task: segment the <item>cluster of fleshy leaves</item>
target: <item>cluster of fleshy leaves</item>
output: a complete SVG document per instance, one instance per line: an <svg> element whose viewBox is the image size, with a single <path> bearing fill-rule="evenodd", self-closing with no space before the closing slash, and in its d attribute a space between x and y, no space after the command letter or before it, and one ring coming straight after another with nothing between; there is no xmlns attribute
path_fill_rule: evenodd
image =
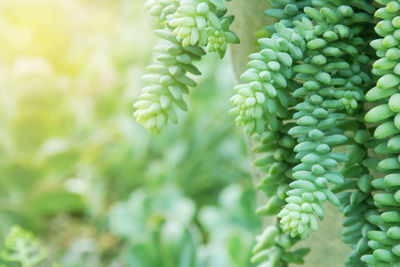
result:
<svg viewBox="0 0 400 267"><path fill-rule="evenodd" d="M323 202L328 201L340 208L344 215L342 241L350 245L354 251L344 263L348 266L400 266L400 209L400 95L398 91L400 83L400 1L376 0L376 5L369 0L303 0L271 0L271 7L265 11L265 15L277 19L276 23L266 27L270 37L258 39L259 49L249 56L248 68L241 77L242 83L234 87L235 93L231 100L235 107L231 110L238 125L244 127L246 133L260 143L253 150L261 155L254 164L267 173L259 186L268 198L268 202L257 210L257 214L278 217L281 222L267 228L256 240L253 261L268 266L286 266L290 263L301 263L308 249L300 249L294 257L292 246L318 228L318 220L324 217ZM185 73L200 74L191 62L200 58L206 52L216 51L223 57L228 43L237 43L237 37L227 29L233 20L225 14L226 8L221 1L175 0L149 1L150 13L157 16L164 30L157 32L171 44L158 49L161 53L155 65L148 67L151 74L145 77L154 85L145 88L145 93L137 104L135 116L151 131L159 132L168 120L177 121L175 107L187 109L182 95L189 92L188 87L196 85ZM373 178L377 173L386 175L382 178ZM364 102L372 102L372 108ZM374 15L378 20L375 26ZM377 5L384 6L376 10Z"/></svg>
<svg viewBox="0 0 400 267"><path fill-rule="evenodd" d="M371 16L362 11L356 13L351 6L321 1L310 7L305 7L304 12L309 16L296 24L297 28L307 43L307 47L303 63L293 67L297 79L302 82L302 86L294 91L293 95L303 100L293 108L297 111L293 116L296 121L296 125L290 129L289 134L297 137L297 146L293 149L301 163L293 168L293 177L296 181L290 184L292 189L288 192L287 205L279 214L285 230L289 230L293 236L300 235L303 239L307 237L309 230L316 231L318 226L315 215L322 220L325 214L321 203L327 200L336 206L340 206L340 201L329 188L329 184L339 185L344 183L344 177L336 169L340 163L349 160L343 153L332 151L335 147L343 145L348 139L343 130L337 127L338 123L346 119L348 115L342 110L352 113L356 110L363 91L362 85L370 82L370 77L361 68L361 64L368 64L369 58L361 53L357 48L358 43L363 43L363 39L356 35L365 29L363 23L371 20Z"/></svg>
<svg viewBox="0 0 400 267"><path fill-rule="evenodd" d="M378 145L373 139L369 129L366 128L360 117L348 119L340 128L352 133L349 137L348 145L349 149L346 154L348 159L341 167L339 171L345 178L343 184L331 188L333 193L337 193L341 203L340 208L345 217L342 224L345 229L342 233L342 239L343 243L349 244L353 251L345 262L345 266L365 266L361 259L362 256L371 253L371 249L368 246L368 232L376 229L376 226L367 220L365 214L375 210L375 206L371 192L373 188L372 185L373 178L370 171L381 171L377 165L378 159L368 155L368 150Z"/></svg>
<svg viewBox="0 0 400 267"><path fill-rule="evenodd" d="M177 111L189 109L183 95L189 94L189 88L197 85L190 75L200 75L201 73L192 62L198 60L208 52L217 52L220 57L224 56L229 43L238 43L240 39L228 28L233 21L234 17L226 14L227 9L223 0L149 0L145 5L151 15L156 17L161 28L155 32L160 38L164 39L164 43L156 45L154 63L147 67L148 74L144 75L144 79L148 84L142 91L138 101L134 105L135 110L134 117L150 132L160 133L169 121L177 124L178 118Z"/></svg>
<svg viewBox="0 0 400 267"><path fill-rule="evenodd" d="M372 195L373 187L379 180L373 181L371 171L380 172L388 169L384 163L395 164L393 159L380 162L369 155L367 150L377 147L377 153L389 154L388 149L373 137L363 118L364 110L364 95L373 82L373 74L378 74L376 64L387 65L388 61L375 63L372 74L370 68L373 56L367 42L374 37L372 19L375 8L370 1L321 1L301 2L301 9L292 2L280 1L281 5L275 3L265 14L280 20L275 24L266 28L274 34L267 40L260 40L260 51L250 55L249 69L241 76L244 83L235 87L236 95L231 99L235 106L231 113L237 116L236 123L244 127L247 135L264 136L256 150L266 154L254 163L269 174L259 185L269 199L267 204L259 209L259 214L272 215L281 208L283 198L287 203L277 216L281 218L281 230L289 232L292 238L306 238L310 230L317 231L318 225L315 215L322 220L325 214L321 203L327 200L341 209L345 216L342 240L355 250L345 263L346 267L385 264L381 257L377 260L375 251L373 261L369 255L374 249L383 255L382 248L371 242L371 237L380 226L368 217L375 218L380 198ZM291 45L297 45L302 54L297 58L288 53L291 58L288 70L279 68L272 70L270 65L281 63L275 54L289 51ZM369 112L366 121L373 122L384 120L397 114L386 104ZM296 139L294 146L285 153L283 164L277 155L282 148L276 146L289 136ZM397 134L396 122L387 122L384 130L378 128L376 132ZM400 81L389 75L385 81L395 83L380 89L396 87ZM273 40L278 36L289 40L285 47L282 40L277 46ZM390 93L374 88L373 92L384 98ZM271 77L278 71L285 79L286 84L282 84L281 79ZM332 149L347 146L347 153L342 153ZM378 24L376 28L385 28L386 34L389 26ZM282 106L282 95L290 106ZM370 116L385 116L371 121ZM281 266L281 260L270 266ZM272 144L265 144L267 139L273 139ZM394 264L394 257L390 256L390 264ZM271 49L268 54L263 45ZM292 189L283 190L288 184ZM397 102L394 95L392 105ZM393 48L390 56L395 57ZM396 65L392 62L390 68Z"/></svg>
<svg viewBox="0 0 400 267"><path fill-rule="evenodd" d="M374 148L381 159L378 163L382 176L376 179L372 183L374 191L373 199L377 209L367 215L367 220L377 228L368 232L368 246L372 250L370 254L363 256L364 262L371 266L400 266L400 232L399 221L400 193L399 189L400 183L400 163L399 159L400 143L400 95L398 91L400 80L400 67L399 63L400 55L400 22L399 18L400 6L399 1L385 1L377 0L377 5L383 6L376 11L375 16L378 20L375 30L379 37L372 41L371 45L375 50L379 59L374 62L372 71L378 78L376 86L369 90L366 96L366 100L372 102L375 106L365 115L365 120L376 125L374 132L374 139L380 142Z"/></svg>
<svg viewBox="0 0 400 267"><path fill-rule="evenodd" d="M231 100L235 106L230 113L237 116L236 121L238 125L244 125L246 134L255 135L259 144L254 148L254 152L263 154L254 162L261 170L267 173L266 177L262 179L259 189L268 197L268 202L257 210L258 215L275 216L284 206L292 175L292 168L299 162L292 153L297 141L287 133L294 124L289 119L294 115L290 108L299 102L291 93L300 86L293 71L293 66L303 58L306 47L305 41L298 33L293 23L305 17L303 9L310 1L271 1L272 8L267 10L265 14L281 20L267 27L267 31L272 35L268 38L260 38L258 42L261 49L249 56L248 70L240 77L243 82L234 88L237 94ZM274 225L266 228L262 234L256 238L256 244L253 250L253 262L263 264L260 266L287 266L294 263L299 264L304 263L304 256L309 252L308 248L292 249L293 245L299 241L299 237L295 237L285 233L278 222Z"/></svg>

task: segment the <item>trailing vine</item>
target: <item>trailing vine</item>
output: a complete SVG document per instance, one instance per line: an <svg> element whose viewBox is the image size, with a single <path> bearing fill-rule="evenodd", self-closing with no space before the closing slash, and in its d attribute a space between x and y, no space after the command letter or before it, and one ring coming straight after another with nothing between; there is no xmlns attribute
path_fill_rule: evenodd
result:
<svg viewBox="0 0 400 267"><path fill-rule="evenodd" d="M189 87L196 87L196 83L189 74L198 75L202 74L192 63L206 54L205 49L209 52L217 51L220 57L224 56L228 43L239 43L238 37L228 29L233 20L233 16L226 15L226 6L222 0L184 0L180 1L172 0L149 0L146 4L150 14L158 18L158 23L162 29L156 30L156 34L166 42L155 47L155 56L154 63L147 68L148 74L144 75L144 80L150 84L143 89L138 101L134 105L134 118L151 132L159 133L169 121L178 123L178 110L186 111L188 107L183 95L189 94Z"/></svg>
<svg viewBox="0 0 400 267"><path fill-rule="evenodd" d="M371 253L371 249L368 246L368 232L376 229L376 226L369 222L364 214L374 212L375 206L371 193L373 178L369 170L378 171L378 159L372 157L368 155L368 150L376 145L369 130L365 128L361 122L356 118L342 128L353 133L348 144L349 151L345 154L349 160L341 167L339 171L345 177L345 182L341 185L332 187L332 191L338 194L341 204L340 208L345 216L343 223L345 229L342 233L342 241L350 246L354 250L345 262L345 266L365 266L361 259L365 255Z"/></svg>
<svg viewBox="0 0 400 267"><path fill-rule="evenodd" d="M398 94L398 86L400 82L398 60L400 56L399 44L400 36L400 22L399 18L400 4L396 1L379 1L377 3L384 6L376 11L375 15L379 20L375 28L376 33L381 37L371 42L371 46L376 50L376 54L379 58L373 65L373 73L379 77L375 87L370 90L366 96L367 100L377 105L365 115L365 122L378 124L374 132L374 138L382 143L375 147L375 152L386 157L379 162L380 173L385 174L384 178L380 178L373 181L374 191L374 201L378 209L367 216L368 220L378 228L368 232L368 245L373 252L369 255L363 256L363 261L372 266L400 266L400 247L399 243L400 235L398 206L400 205L400 200L398 190L400 175L399 176L400 165L398 157L399 147L400 119L399 115L400 107L400 94Z"/></svg>
<svg viewBox="0 0 400 267"><path fill-rule="evenodd" d="M266 25L266 35L258 40L257 50L250 54L247 69L240 77L241 83L234 87L235 95L230 99L234 106L230 111L238 125L259 144L252 151L261 154L254 164L267 174L257 186L269 200L256 211L261 216L275 216L274 224L266 227L256 239L252 261L267 266L287 266L292 263L303 263L309 248L292 249L296 243L318 229L318 219L323 220L325 213L322 203L328 201L344 213L342 241L354 249L344 264L348 266L400 266L400 209L400 157L400 94L398 90L400 83L400 5L399 1L375 0L382 7L377 10L370 0L286 0L270 0L270 7L263 14L277 20L274 24ZM150 73L143 77L152 84L144 89L135 106L135 117L150 131L159 133L169 120L177 123L177 109L188 110L183 96L196 84L188 74L201 75L193 63L208 52L217 52L220 57L224 56L229 43L238 43L238 37L228 29L234 18L228 15L224 1L210 0L152 0L147 5L151 14L157 17L162 29L155 32L167 42L156 47L155 63L147 68ZM369 41L379 60L369 46ZM375 39L375 31L381 38Z"/></svg>
<svg viewBox="0 0 400 267"><path fill-rule="evenodd" d="M327 200L336 206L340 206L340 201L327 185L330 183L337 185L344 183L344 178L336 169L339 164L348 160L346 156L342 153L331 151L334 147L343 145L347 141L347 137L341 129L337 128L337 124L345 119L346 115L341 112L342 109L352 110L357 108L357 102L360 98L360 87L365 77L349 70L350 66L359 71L360 67L356 65L351 66L345 57L358 58L361 62L368 63L368 59L358 55L358 51L351 42L357 41L357 34L362 30L362 26L356 26L371 19L367 12L355 12L351 6L340 5L344 2L336 1L313 1L313 7L306 7L304 10L307 15L314 20L315 24L307 18L303 18L301 23L297 23L297 27L307 42L307 49L304 59L304 63L295 67L296 78L304 84L294 92L294 96L303 98L303 102L294 107L297 111L293 116L297 125L290 129L289 134L297 137L298 144L294 149L301 163L294 168L293 178L297 180L290 184L292 189L288 193L287 204L279 215L285 230L289 230L293 236L300 235L303 239L307 237L309 230L316 231L318 226L315 215L322 220L325 214L321 203Z"/></svg>
<svg viewBox="0 0 400 267"><path fill-rule="evenodd" d="M293 113L288 109L297 103L291 92L298 87L298 83L294 80L293 63L302 59L305 48L305 42L293 27L293 21L304 17L303 8L308 2L292 2L284 4L280 1L271 1L271 5L275 8L266 10L265 14L281 20L277 23L266 28L271 33L271 37L259 39L260 50L250 55L250 60L247 71L241 76L241 80L246 82L235 87L236 94L231 100L236 107L230 111L237 116L236 121L238 125L243 125L247 134L251 135L255 133L261 135L260 144L255 151L264 155L254 163L268 174L258 186L268 198L268 202L257 210L257 214L272 216L277 214L284 204L289 183L291 179L291 171L297 162L292 151L295 145L295 140L287 133L293 123L289 122ZM292 247L299 239L284 233L278 222L275 226L267 227L258 240L253 252L254 253L253 262L266 262L271 266L286 266L290 263L303 263L303 258L310 250L304 247L291 252Z"/></svg>

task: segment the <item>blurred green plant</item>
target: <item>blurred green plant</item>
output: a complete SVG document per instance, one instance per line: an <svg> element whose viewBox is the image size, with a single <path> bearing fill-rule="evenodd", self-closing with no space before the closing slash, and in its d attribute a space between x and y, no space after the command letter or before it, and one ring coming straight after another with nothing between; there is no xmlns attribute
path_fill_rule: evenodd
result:
<svg viewBox="0 0 400 267"><path fill-rule="evenodd" d="M1 259L7 262L15 262L20 263L22 267L31 267L36 266L47 258L48 254L46 249L40 246L39 241L32 233L18 226L14 226L5 240L4 247L0 254Z"/></svg>
<svg viewBox="0 0 400 267"><path fill-rule="evenodd" d="M175 266L187 267L194 266L198 267L217 266L223 267L234 266L254 266L250 263L253 229L259 227L259 219L253 215L247 216L254 204L253 193L244 190L238 185L231 185L222 191L219 198L218 205L208 206L198 209L193 201L183 196L178 187L168 185L161 189L153 192L138 189L132 193L128 200L116 204L110 209L109 223L110 231L123 239L122 253L127 259L128 265L137 267L158 266L170 267Z"/></svg>
<svg viewBox="0 0 400 267"><path fill-rule="evenodd" d="M128 239L107 223L113 219L109 209L137 192L144 192L146 199L172 185L182 198L194 204L195 209L187 224L181 224L185 242L192 243L197 255L204 254L204 266L212 266L221 253L227 253L227 244L234 251L242 230L248 235L259 222L251 213L252 208L242 208L242 213L236 213L234 222L246 215L246 222L237 225L231 242L212 241L216 231L200 223L200 211L205 207L217 207L221 191L229 185L235 183L246 192L246 205L252 204L251 181L242 178L249 176L244 142L227 114L230 89L234 80L228 61L219 62L207 56L198 66L204 75L196 81L199 86L192 94L195 98L188 114L178 113L182 126L168 128L157 138L149 137L141 126L135 124L130 116L132 103L142 85L139 81L145 65L149 62L154 41L143 5L144 1L46 0L5 0L0 2L0 149L0 240L4 240L13 225L18 225L33 232L49 249L48 254L66 267L107 266L136 266L130 261L136 256L132 247L140 243L138 250L151 244ZM152 219L154 224L143 224L147 227L143 235L149 237L165 227L167 223ZM133 226L129 218L118 217L119 223ZM247 266L244 259L232 260L238 267ZM252 242L248 237L239 247L243 248ZM152 209L143 214L152 218L156 212ZM165 198L175 199L173 194L165 192ZM225 229L222 225L232 224L227 218L219 227ZM197 234L193 236L192 229L197 229ZM228 255L220 258L229 259Z"/></svg>

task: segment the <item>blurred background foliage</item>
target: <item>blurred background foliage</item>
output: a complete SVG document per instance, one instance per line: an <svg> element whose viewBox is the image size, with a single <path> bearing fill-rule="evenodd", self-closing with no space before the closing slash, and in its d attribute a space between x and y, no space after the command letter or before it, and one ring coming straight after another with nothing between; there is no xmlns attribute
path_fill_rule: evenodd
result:
<svg viewBox="0 0 400 267"><path fill-rule="evenodd" d="M40 266L51 266L52 261L67 267L105 266L160 267L199 267L252 266L249 261L253 237L259 231L260 221L254 214L255 201L243 137L234 126L233 120L228 114L232 86L235 82L229 60L219 61L214 57L207 57L198 65L204 74L193 92L190 113L181 115L180 126L171 126L158 136L150 136L131 117L133 101L143 85L140 78L151 59L151 48L156 41L152 32L153 24L143 7L144 0L0 0L0 240L2 245L12 226L18 225L32 232L48 250L48 259ZM6 266L21 266L4 260L0 264Z"/></svg>

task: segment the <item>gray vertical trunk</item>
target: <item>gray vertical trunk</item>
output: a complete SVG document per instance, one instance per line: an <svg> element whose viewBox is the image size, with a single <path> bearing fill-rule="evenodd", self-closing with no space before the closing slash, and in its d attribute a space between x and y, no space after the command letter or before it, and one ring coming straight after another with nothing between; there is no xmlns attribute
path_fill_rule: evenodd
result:
<svg viewBox="0 0 400 267"><path fill-rule="evenodd" d="M311 247L311 252L306 258L305 267L340 267L351 252L349 246L341 242L341 234L342 229L341 224L343 217L336 207L326 204L325 206L326 212L326 216L324 220L319 222L319 231L310 235L306 241L299 242L299 246L303 245ZM256 40L254 33L262 27L272 23L273 21L263 16L263 12L267 7L267 1L253 0L233 0L229 5L229 10L231 14L235 15L235 21L232 29L237 33L241 40L241 44L232 46L231 54L234 70L238 78L245 69L248 61L248 56L255 48L254 44ZM261 180L263 174L258 171L254 166L252 172L255 185ZM255 142L248 137L247 141L249 148L249 157L251 161L257 156L250 152ZM274 218L264 218L264 225L270 224ZM266 199L260 193L258 198L261 205Z"/></svg>

